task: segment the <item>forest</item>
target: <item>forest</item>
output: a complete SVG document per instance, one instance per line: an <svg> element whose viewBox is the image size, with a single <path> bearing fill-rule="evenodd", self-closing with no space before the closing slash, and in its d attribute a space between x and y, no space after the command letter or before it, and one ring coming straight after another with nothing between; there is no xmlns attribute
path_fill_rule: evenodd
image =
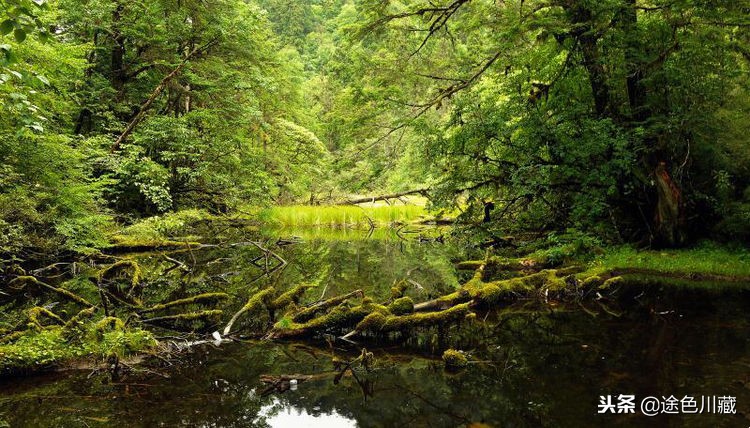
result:
<svg viewBox="0 0 750 428"><path fill-rule="evenodd" d="M700 420L708 426L733 426L750 421L750 344L747 317L750 275L750 1L741 0L0 0L0 383L24 381L0 396L0 426L120 426L135 416L144 425L286 426L301 422L282 417L290 408L323 424L345 419L353 426L604 426L642 426L651 419L595 419L598 399L610 395L730 395L737 400L737 411ZM183 396L221 393L223 404L205 412ZM133 407L114 406L87 398L99 395L133 401ZM413 398L413 415L399 408L394 390ZM48 399L41 415L29 397L68 397L67 403ZM205 349L212 364L209 374L196 374ZM584 404L558 395L571 387L583 397ZM211 393L213 371L228 387ZM175 408L172 415L152 413L153 404ZM571 379L557 379L550 367L568 369ZM573 386L572 373L591 380L587 387ZM473 414L465 407L479 396L486 400ZM426 385L414 383L410 371L431 378ZM678 367L694 367L707 377L684 374Z"/></svg>

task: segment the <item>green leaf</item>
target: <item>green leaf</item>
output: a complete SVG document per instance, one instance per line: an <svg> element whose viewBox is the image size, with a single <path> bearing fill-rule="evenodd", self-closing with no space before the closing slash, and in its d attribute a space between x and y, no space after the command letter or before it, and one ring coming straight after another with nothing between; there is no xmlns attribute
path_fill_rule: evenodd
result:
<svg viewBox="0 0 750 428"><path fill-rule="evenodd" d="M24 41L25 40L27 36L26 32L22 29L15 29L14 32L14 37L16 41L20 43Z"/></svg>
<svg viewBox="0 0 750 428"><path fill-rule="evenodd" d="M48 79L44 76L40 74L35 76L37 77L36 78L42 83L47 86L50 86L50 83Z"/></svg>
<svg viewBox="0 0 750 428"><path fill-rule="evenodd" d="M14 20L8 19L0 23L0 34L2 35L6 35L13 31L15 24Z"/></svg>
<svg viewBox="0 0 750 428"><path fill-rule="evenodd" d="M14 64L18 62L18 58L12 50L7 50L6 52L5 50L5 55L7 64Z"/></svg>
<svg viewBox="0 0 750 428"><path fill-rule="evenodd" d="M52 36L47 30L39 32L39 40L44 43L46 43L52 40Z"/></svg>

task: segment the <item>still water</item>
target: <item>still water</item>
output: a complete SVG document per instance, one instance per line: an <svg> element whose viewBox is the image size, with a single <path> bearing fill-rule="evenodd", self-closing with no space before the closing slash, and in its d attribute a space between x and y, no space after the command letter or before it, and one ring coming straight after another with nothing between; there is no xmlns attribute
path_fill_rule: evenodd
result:
<svg viewBox="0 0 750 428"><path fill-rule="evenodd" d="M353 344L338 340L275 343L256 341L195 347L170 364L153 362L115 382L105 373L71 370L0 382L0 426L126 427L191 426L220 427L449 427L463 426L524 427L642 426L665 427L750 427L750 292L739 286L713 291L652 285L645 288L619 290L615 296L579 303L525 302L478 316L479 321L443 332L423 331L407 340L367 341ZM288 264L267 281L285 287L304 281L316 284L311 301L361 288L375 300L387 295L395 280L408 279L412 285L407 293L419 302L454 288L466 278L452 267L454 262L468 256L465 251L440 243L371 236L367 239L309 239L275 248ZM190 267L190 274L180 273L184 293L221 289L231 293L256 278L257 266L252 269L255 247L224 246L173 255ZM598 414L601 396L634 395L637 406L647 395L662 398L705 397L736 397L735 414L662 414L651 418L640 414ZM370 371L359 369L336 382L332 358L353 359L364 347L375 353L376 366ZM454 373L444 371L440 355L448 347L465 350L473 362L465 369ZM314 376L284 390L270 389L260 381L261 375L295 375ZM155 272L166 277L160 254L145 254L140 260Z"/></svg>

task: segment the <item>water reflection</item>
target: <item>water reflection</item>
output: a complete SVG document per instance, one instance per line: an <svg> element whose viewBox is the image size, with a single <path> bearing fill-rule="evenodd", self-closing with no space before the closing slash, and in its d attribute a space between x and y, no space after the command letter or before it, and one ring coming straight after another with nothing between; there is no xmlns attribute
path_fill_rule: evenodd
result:
<svg viewBox="0 0 750 428"><path fill-rule="evenodd" d="M341 415L335 410L328 413L320 414L309 413L306 409L286 406L279 400L274 400L274 403L260 408L259 417L253 422L259 424L265 424L272 427L337 428L346 428L357 427L356 421L352 420ZM320 410L313 408L313 411Z"/></svg>
<svg viewBox="0 0 750 428"><path fill-rule="evenodd" d="M83 426L350 427L457 427L481 423L498 427L618 426L653 427L749 426L750 418L750 297L746 291L715 293L654 286L646 290L622 290L617 300L583 304L544 304L525 302L479 317L481 321L446 330L442 336L429 329L407 340L401 337L352 345L344 342L272 343L259 341L196 347L179 365L152 367L151 371L134 372L118 383L85 370L0 382L0 426ZM399 240L368 240L364 241L314 241L286 246L281 253L290 265L273 282L286 286L303 280L319 284L312 299L362 288L375 298L387 295L393 281L407 277L419 285L408 290L417 300L453 287L460 281L451 261L460 257L460 250L437 244L404 243ZM641 415L596 415L599 396L608 394L665 395L729 395L737 397L737 415L664 415L648 419ZM258 271L247 262L256 256L248 247L210 249L192 254L174 255L196 269L181 279L190 294L215 288L243 290ZM372 372L359 371L336 382L332 358L351 359L365 346L376 354L377 365ZM446 373L438 356L448 345L468 352L474 361L465 371ZM295 389L266 391L261 375L311 375ZM149 293L170 292L166 278L162 287L152 286ZM155 272L164 259L149 254Z"/></svg>

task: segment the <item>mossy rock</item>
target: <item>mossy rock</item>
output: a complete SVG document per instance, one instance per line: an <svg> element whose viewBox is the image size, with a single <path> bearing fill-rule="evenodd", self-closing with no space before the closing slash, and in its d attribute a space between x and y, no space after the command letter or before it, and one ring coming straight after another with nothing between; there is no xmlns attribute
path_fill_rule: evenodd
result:
<svg viewBox="0 0 750 428"><path fill-rule="evenodd" d="M448 349L443 353L442 358L445 365L446 370L453 371L460 370L468 366L468 359L463 352L453 349Z"/></svg>

